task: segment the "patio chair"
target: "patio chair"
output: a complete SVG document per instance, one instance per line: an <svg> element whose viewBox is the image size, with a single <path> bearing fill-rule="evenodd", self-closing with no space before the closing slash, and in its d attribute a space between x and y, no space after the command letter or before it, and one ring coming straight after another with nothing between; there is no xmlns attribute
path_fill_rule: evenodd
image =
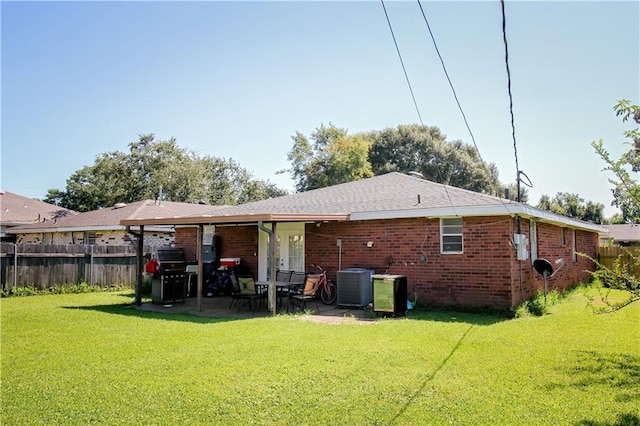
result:
<svg viewBox="0 0 640 426"><path fill-rule="evenodd" d="M229 309L233 308L234 303L238 304L240 300L244 300L248 298L242 293L240 284L235 274L230 274L230 279L232 284L231 299L231 303ZM240 306L238 309L239 310Z"/></svg>
<svg viewBox="0 0 640 426"><path fill-rule="evenodd" d="M305 272L293 272L289 280L292 283L298 283L302 286L305 282L305 279L307 275Z"/></svg>
<svg viewBox="0 0 640 426"><path fill-rule="evenodd" d="M278 272L277 270L276 281L281 282L288 282L292 284L292 286L284 287L286 286L279 286L277 290L279 299L282 303L282 298L288 298L289 294L292 289L296 290L304 285L304 278L306 277L306 273L302 272L298 272L291 270L283 270ZM299 283L299 286L294 285Z"/></svg>
<svg viewBox="0 0 640 426"><path fill-rule="evenodd" d="M253 310L252 301L258 301L262 302L266 297L267 293L258 289L255 284L253 277L242 276L238 276L237 278L240 290L238 297L245 302L238 307L238 311L239 309L246 304L248 305L250 310Z"/></svg>
<svg viewBox="0 0 640 426"><path fill-rule="evenodd" d="M290 270L277 270L276 275L276 281L285 282L291 281L290 280L291 276L294 271Z"/></svg>
<svg viewBox="0 0 640 426"><path fill-rule="evenodd" d="M307 275L304 282L304 289L290 291L289 296L289 305L294 313L296 307L300 308L302 312L306 310L306 302L311 300L315 301L317 310L316 312L319 312L319 305L316 296L321 275Z"/></svg>

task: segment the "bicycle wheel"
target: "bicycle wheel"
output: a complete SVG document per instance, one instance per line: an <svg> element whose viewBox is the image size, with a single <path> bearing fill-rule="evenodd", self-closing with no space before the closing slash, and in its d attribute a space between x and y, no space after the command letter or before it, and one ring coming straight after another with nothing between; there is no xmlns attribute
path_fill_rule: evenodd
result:
<svg viewBox="0 0 640 426"><path fill-rule="evenodd" d="M328 280L324 286L322 286L320 294L322 302L327 305L330 305L334 303L337 297L337 286L332 281Z"/></svg>

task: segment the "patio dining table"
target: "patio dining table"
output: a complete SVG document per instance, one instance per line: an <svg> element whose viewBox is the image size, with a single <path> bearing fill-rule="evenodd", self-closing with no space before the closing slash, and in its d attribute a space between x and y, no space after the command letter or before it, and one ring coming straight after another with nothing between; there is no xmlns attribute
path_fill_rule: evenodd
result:
<svg viewBox="0 0 640 426"><path fill-rule="evenodd" d="M288 292L304 285L304 283L297 282L281 281L275 281L276 288L277 300L277 306L281 311L283 308L283 297L286 293L288 296ZM255 283L256 287L262 291L267 291L271 281L256 281Z"/></svg>

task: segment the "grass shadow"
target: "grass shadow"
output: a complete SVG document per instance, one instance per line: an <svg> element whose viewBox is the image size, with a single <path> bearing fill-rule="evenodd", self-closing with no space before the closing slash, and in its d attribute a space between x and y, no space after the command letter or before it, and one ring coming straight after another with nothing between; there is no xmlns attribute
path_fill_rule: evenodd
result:
<svg viewBox="0 0 640 426"><path fill-rule="evenodd" d="M594 351L577 351L573 353L574 359L568 361L565 365L567 375L573 379L566 383L550 385L553 387L582 387L587 388L602 387L611 389L611 397L620 402L638 401L640 397L640 356L622 353L605 353ZM640 423L629 423L639 425Z"/></svg>
<svg viewBox="0 0 640 426"><path fill-rule="evenodd" d="M414 320L453 323L464 323L476 326L488 326L513 319L505 313L494 311L485 311L475 312L467 310L460 310L453 308L421 308L408 311L407 318Z"/></svg>
<svg viewBox="0 0 640 426"><path fill-rule="evenodd" d="M577 423L576 426L640 426L640 417L637 415L639 414L629 413L618 415L616 421L611 423L607 422L603 422L588 420L584 420Z"/></svg>
<svg viewBox="0 0 640 426"><path fill-rule="evenodd" d="M157 312L138 309L137 305L127 304L108 304L104 305L76 306L65 306L64 309L93 311L110 314L166 321L187 322L201 324L209 324L222 323L240 320L255 319L255 317L239 316L230 315L226 316L209 316L197 315L185 312L180 313L164 312Z"/></svg>

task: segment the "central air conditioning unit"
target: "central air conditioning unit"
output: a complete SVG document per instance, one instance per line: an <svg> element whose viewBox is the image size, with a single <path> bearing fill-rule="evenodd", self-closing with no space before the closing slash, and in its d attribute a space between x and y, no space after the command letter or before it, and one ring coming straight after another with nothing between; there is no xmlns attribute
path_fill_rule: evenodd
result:
<svg viewBox="0 0 640 426"><path fill-rule="evenodd" d="M353 306L362 307L368 305L372 300L372 283L371 278L375 271L362 268L348 268L337 272L337 304L340 306Z"/></svg>

